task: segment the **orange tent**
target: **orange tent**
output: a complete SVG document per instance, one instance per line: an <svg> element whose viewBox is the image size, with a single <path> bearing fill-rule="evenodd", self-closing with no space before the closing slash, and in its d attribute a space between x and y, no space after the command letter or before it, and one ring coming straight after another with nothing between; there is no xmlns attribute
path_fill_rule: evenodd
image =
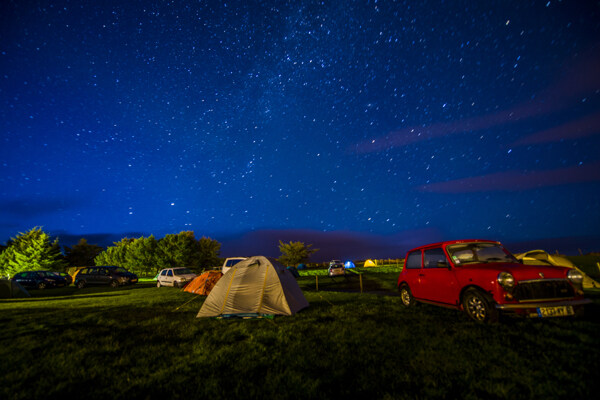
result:
<svg viewBox="0 0 600 400"><path fill-rule="evenodd" d="M201 295L208 295L212 289L219 280L223 275L220 271L208 271L203 273L187 284L182 290L188 292Z"/></svg>

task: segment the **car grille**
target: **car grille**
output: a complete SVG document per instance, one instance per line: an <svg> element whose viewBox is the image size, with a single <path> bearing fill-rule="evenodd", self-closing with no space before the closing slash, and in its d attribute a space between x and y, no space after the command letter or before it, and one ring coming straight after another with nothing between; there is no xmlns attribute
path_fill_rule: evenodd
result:
<svg viewBox="0 0 600 400"><path fill-rule="evenodd" d="M517 300L522 301L544 299L566 298L574 296L574 288L565 280L559 279L561 280L545 280L521 282L515 287L514 295Z"/></svg>

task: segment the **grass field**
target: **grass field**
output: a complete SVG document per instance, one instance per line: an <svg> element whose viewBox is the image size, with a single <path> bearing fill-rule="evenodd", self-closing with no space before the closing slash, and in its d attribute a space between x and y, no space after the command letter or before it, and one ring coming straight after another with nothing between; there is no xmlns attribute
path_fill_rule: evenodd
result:
<svg viewBox="0 0 600 400"><path fill-rule="evenodd" d="M320 275L318 292L315 275L302 277L298 280L311 306L292 317L249 320L220 320L195 318L204 298L171 288L157 288L150 282L123 288L67 288L32 292L32 298L0 300L0 399L47 399L124 399L204 398L219 399L271 398L282 399L354 398L377 399L481 398L488 399L595 399L600 387L598 382L600 315L600 293L591 293L594 300L582 319L508 320L500 324L484 326L474 323L457 311L424 305L404 310L395 292L396 273L363 272L363 294L359 293L359 276L332 279Z"/></svg>

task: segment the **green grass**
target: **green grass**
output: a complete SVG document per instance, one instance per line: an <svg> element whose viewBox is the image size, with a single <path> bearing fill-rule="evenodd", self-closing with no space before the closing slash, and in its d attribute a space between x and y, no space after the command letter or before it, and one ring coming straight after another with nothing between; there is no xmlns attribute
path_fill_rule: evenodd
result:
<svg viewBox="0 0 600 400"><path fill-rule="evenodd" d="M599 358L600 299L597 295L582 319L510 320L500 324L485 326L474 323L457 311L424 305L409 309L403 308L395 292L396 273L363 273L363 293L358 293L359 276L340 278L319 277L319 291L315 290L315 276L302 277L298 280L311 306L294 316L252 320L220 320L195 318L204 298L171 288L157 288L150 282L118 289L97 288L32 291L33 298L0 300L0 399L56 398L117 399L209 398L214 399L250 398L303 399L332 398L404 399L452 398L519 399L595 399L599 387L597 376Z"/></svg>

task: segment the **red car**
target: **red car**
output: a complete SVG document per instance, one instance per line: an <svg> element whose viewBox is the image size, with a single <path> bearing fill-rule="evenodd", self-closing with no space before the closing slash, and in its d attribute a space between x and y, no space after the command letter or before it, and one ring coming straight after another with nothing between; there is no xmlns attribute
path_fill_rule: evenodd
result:
<svg viewBox="0 0 600 400"><path fill-rule="evenodd" d="M474 320L482 322L493 322L498 320L500 313L513 313L528 317L553 317L579 314L590 300L583 297L582 283L583 275L575 269L553 266L525 265L520 262L498 242L485 240L457 240L432 244L415 248L407 253L403 270L399 276L398 285L402 303L409 308L417 301L463 310Z"/></svg>

